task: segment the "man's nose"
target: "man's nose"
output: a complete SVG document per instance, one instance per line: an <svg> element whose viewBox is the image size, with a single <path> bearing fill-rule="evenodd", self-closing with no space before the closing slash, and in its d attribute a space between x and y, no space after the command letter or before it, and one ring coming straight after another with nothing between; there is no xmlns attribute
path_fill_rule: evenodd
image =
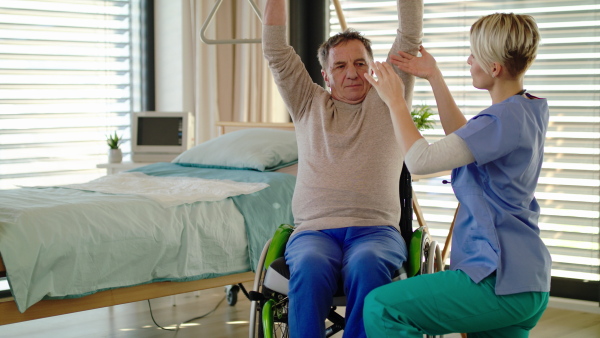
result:
<svg viewBox="0 0 600 338"><path fill-rule="evenodd" d="M346 75L347 77L353 79L357 77L358 75L358 73L356 67L352 65L348 67Z"/></svg>

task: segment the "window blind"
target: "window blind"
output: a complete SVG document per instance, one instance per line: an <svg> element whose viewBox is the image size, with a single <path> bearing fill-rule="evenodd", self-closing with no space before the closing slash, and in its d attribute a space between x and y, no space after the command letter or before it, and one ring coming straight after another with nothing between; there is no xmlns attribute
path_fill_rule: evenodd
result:
<svg viewBox="0 0 600 338"><path fill-rule="evenodd" d="M0 189L14 188L18 185L49 185L84 182L102 175L103 171L96 168L96 164L107 162L106 135L114 133L129 138L130 111L139 108L139 16L139 0L67 0L61 1L43 0L2 0L0 4ZM130 146L127 141L122 147L124 153L129 153Z"/></svg>
<svg viewBox="0 0 600 338"><path fill-rule="evenodd" d="M525 88L534 95L548 99L551 117L545 148L544 162L536 193L541 209L539 224L542 238L550 250L553 259L552 276L588 281L600 281L599 237L600 173L599 153L600 128L600 1L470 1L430 0L425 2L423 45L434 55L452 93L463 113L469 118L492 104L489 94L472 86L467 59L470 53L469 30L472 23L481 16L497 12L510 12L532 15L537 21L542 37L537 59L525 76ZM348 26L362 32L372 40L376 61L384 61L395 35L397 26L396 1L340 0ZM441 183L447 176L417 181L413 184L426 221L435 240L444 244L457 203L450 186ZM429 83L419 78L416 83L413 106L428 105L437 113L437 108ZM436 128L422 133L431 144L444 135L438 120ZM335 34L341 30L333 4L330 8L330 33Z"/></svg>

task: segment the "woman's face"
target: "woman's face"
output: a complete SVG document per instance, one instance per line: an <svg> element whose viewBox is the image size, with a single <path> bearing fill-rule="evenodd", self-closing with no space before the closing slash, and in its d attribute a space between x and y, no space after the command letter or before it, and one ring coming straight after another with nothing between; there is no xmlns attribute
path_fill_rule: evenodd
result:
<svg viewBox="0 0 600 338"><path fill-rule="evenodd" d="M467 59L467 63L471 66L470 69L473 85L475 88L482 89L490 89L492 84L493 79L491 75L487 74L480 65L475 58L472 53Z"/></svg>

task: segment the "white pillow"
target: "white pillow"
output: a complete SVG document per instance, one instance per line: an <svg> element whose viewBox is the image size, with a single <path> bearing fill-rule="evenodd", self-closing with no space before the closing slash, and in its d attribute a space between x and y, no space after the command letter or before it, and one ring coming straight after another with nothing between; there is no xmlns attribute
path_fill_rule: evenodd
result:
<svg viewBox="0 0 600 338"><path fill-rule="evenodd" d="M198 145L184 152L174 159L171 163L176 163L200 167L233 169L251 169L261 171L273 171L298 162L298 152L295 132L265 128L249 128L228 133Z"/></svg>

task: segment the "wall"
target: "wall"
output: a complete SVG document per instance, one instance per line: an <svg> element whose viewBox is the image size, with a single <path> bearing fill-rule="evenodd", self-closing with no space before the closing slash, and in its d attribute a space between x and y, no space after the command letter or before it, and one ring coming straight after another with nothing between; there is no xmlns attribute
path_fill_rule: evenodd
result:
<svg viewBox="0 0 600 338"><path fill-rule="evenodd" d="M194 104L193 99L193 80L191 51L190 20L190 14L183 10L183 0L155 0L155 59L156 93L156 111L193 111Z"/></svg>
<svg viewBox="0 0 600 338"><path fill-rule="evenodd" d="M201 142L209 138L215 121L254 121L289 122L289 117L284 104L268 71L260 46L255 45L251 48L247 45L235 47L231 44L207 45L199 41L195 44L191 26L195 26L198 32L217 0L154 0L155 22L155 50L156 110L165 111L194 111L195 103L194 95L198 96L198 108L196 142ZM207 37L221 39L231 39L235 34L235 22L241 27L253 27L241 33L243 38L260 36L261 29L260 24L246 0L223 1L207 31ZM190 1L193 1L200 13L193 22L190 7ZM194 89L194 76L200 77L200 88ZM195 71L192 57L194 52L199 61ZM260 8L264 8L264 0L255 1ZM257 96L252 96L259 90L267 91ZM263 64L246 67L257 61ZM244 11L249 14L239 14ZM235 7L236 2L241 6ZM258 26L254 26L253 19Z"/></svg>

